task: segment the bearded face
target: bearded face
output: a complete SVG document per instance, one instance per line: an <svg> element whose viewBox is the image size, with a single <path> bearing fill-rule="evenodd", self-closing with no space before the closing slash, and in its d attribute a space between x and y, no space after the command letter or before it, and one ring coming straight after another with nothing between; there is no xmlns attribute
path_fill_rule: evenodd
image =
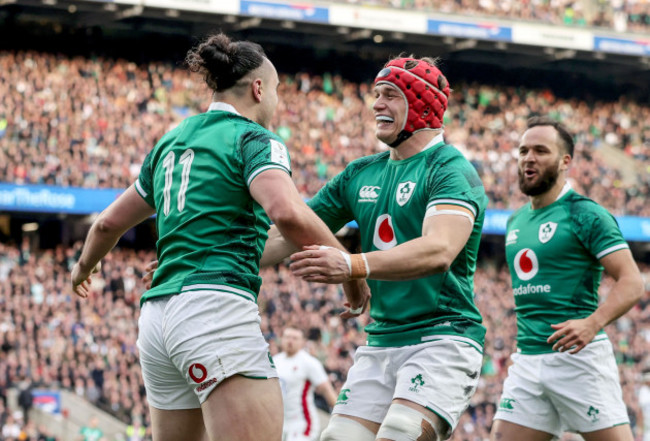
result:
<svg viewBox="0 0 650 441"><path fill-rule="evenodd" d="M518 171L519 185L520 190L525 194L529 196L536 196L544 193L550 190L555 184L559 176L559 159L555 163L543 168L541 166L533 167L519 167Z"/></svg>

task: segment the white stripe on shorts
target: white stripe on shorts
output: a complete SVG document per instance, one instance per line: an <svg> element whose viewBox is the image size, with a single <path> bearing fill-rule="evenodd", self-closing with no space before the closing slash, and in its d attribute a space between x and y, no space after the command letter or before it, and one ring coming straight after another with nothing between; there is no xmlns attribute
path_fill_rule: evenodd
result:
<svg viewBox="0 0 650 441"><path fill-rule="evenodd" d="M256 304L256 299L250 292L225 285L215 284L197 284L193 285L189 285L182 287L181 292L195 291L198 290L213 290L222 292L226 292L238 295L252 301Z"/></svg>
<svg viewBox="0 0 650 441"><path fill-rule="evenodd" d="M438 340L452 340L462 342L467 344L473 347L482 354L484 349L475 341L471 339L457 335L441 334L439 335L430 335L421 337L421 342L428 342Z"/></svg>

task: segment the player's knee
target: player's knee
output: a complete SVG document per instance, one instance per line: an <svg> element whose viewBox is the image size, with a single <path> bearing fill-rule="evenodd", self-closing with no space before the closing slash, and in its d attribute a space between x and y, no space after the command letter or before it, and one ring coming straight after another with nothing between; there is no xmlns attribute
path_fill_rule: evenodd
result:
<svg viewBox="0 0 650 441"><path fill-rule="evenodd" d="M377 439L386 439L394 441L414 441L418 440L435 441L440 441L443 439L439 434L439 428L437 428L435 422L417 410L401 404L392 404L377 434Z"/></svg>
<svg viewBox="0 0 650 441"><path fill-rule="evenodd" d="M348 441L352 440L359 441L375 441L375 434L360 423L349 418L343 417L333 417L321 435L320 441Z"/></svg>

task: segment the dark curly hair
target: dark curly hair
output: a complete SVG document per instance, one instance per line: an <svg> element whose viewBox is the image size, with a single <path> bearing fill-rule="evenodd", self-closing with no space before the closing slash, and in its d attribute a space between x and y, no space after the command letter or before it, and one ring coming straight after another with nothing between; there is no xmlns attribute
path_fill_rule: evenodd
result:
<svg viewBox="0 0 650 441"><path fill-rule="evenodd" d="M210 35L195 47L188 51L185 62L191 71L201 73L208 86L216 92L224 91L234 86L243 77L260 66L266 56L260 45L249 41L233 41L226 35L222 33Z"/></svg>

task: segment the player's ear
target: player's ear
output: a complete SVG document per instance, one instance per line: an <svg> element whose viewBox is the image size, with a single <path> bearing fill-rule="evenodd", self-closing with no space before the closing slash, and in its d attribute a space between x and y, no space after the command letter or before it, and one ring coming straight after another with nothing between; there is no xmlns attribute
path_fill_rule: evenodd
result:
<svg viewBox="0 0 650 441"><path fill-rule="evenodd" d="M560 163L560 170L566 171L569 167L571 163L572 159L571 155L567 154L569 153L564 153L562 156Z"/></svg>
<svg viewBox="0 0 650 441"><path fill-rule="evenodd" d="M253 95L253 99L258 103L261 102L262 98L263 90L263 83L261 78L256 78L252 81L251 86L251 90Z"/></svg>

